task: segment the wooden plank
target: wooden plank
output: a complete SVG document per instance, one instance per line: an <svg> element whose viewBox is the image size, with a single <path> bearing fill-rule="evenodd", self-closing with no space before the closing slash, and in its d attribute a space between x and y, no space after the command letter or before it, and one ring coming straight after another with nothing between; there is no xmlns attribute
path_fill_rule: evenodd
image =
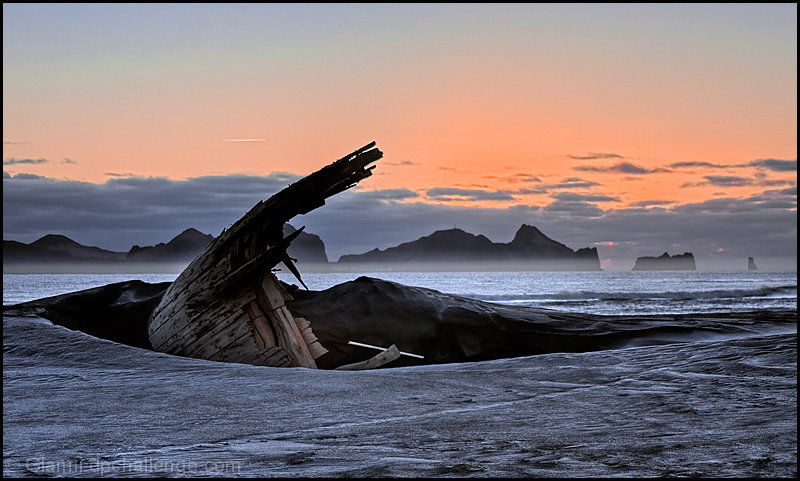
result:
<svg viewBox="0 0 800 481"><path fill-rule="evenodd" d="M284 305L268 313L268 316L278 335L278 345L286 349L290 360L296 366L300 367L317 368L316 363L296 325L288 310Z"/></svg>
<svg viewBox="0 0 800 481"><path fill-rule="evenodd" d="M299 367L317 368L316 364L291 314L284 304L279 292L274 286L273 280L277 280L271 272L266 274L258 292L258 300L275 330L277 338L277 344L285 349L292 364Z"/></svg>
<svg viewBox="0 0 800 481"><path fill-rule="evenodd" d="M325 354L330 352L318 342L320 341L316 341L308 345L308 349L312 356L315 360Z"/></svg>
<svg viewBox="0 0 800 481"><path fill-rule="evenodd" d="M263 306L265 311L271 310L285 305L284 299L282 293L276 286L278 282L277 278L270 272L265 274L261 283L261 291L264 295L264 299L267 304Z"/></svg>
<svg viewBox="0 0 800 481"><path fill-rule="evenodd" d="M197 294L196 282L201 279L205 282L212 283L219 279L223 278L230 270L230 256L226 256L218 261L212 261L211 257L203 255L199 258L185 270L170 286L159 304L154 309L151 318L151 322L156 321L159 316L169 308L185 308L185 304L188 298Z"/></svg>
<svg viewBox="0 0 800 481"><path fill-rule="evenodd" d="M247 362L256 365L278 367L288 367L290 364L285 349L276 346L265 350L258 353L257 357Z"/></svg>
<svg viewBox="0 0 800 481"><path fill-rule="evenodd" d="M302 317L296 317L294 319L300 331L313 358L317 359L321 356L329 352L319 341L313 332L310 322L306 319Z"/></svg>
<svg viewBox="0 0 800 481"><path fill-rule="evenodd" d="M203 353L208 355L225 350L227 346L242 338L250 338L252 344L256 347L254 337L249 324L249 316L242 312L240 315L226 319L221 319L221 324L225 324L225 329L216 329L214 335L208 335L183 348L183 353L192 357L202 357Z"/></svg>
<svg viewBox="0 0 800 481"><path fill-rule="evenodd" d="M306 318L302 317L294 317L295 320L299 329L302 330L307 329L305 328L310 328L311 324Z"/></svg>
<svg viewBox="0 0 800 481"><path fill-rule="evenodd" d="M219 319L226 319L232 316L238 315L237 310L252 300L253 294L248 293L228 304L219 304L198 316L189 319L188 313L182 313L183 317L176 317L170 329L159 334L170 336L161 340L158 350L167 349L181 349L189 346L206 335L215 333L226 328L226 324ZM156 349L156 343L161 338L158 334L150 339Z"/></svg>
<svg viewBox="0 0 800 481"><path fill-rule="evenodd" d="M248 319L247 324L250 329L250 334L253 338L259 350L265 349L269 347L265 341L262 337L258 332L256 327L253 323L253 319Z"/></svg>
<svg viewBox="0 0 800 481"><path fill-rule="evenodd" d="M289 292L283 285L283 283L279 282L276 283L276 288L280 293L284 301L290 301L294 299L292 295Z"/></svg>
<svg viewBox="0 0 800 481"><path fill-rule="evenodd" d="M277 346L277 341L273 330L257 302L253 301L248 304L247 307L252 325L256 332L267 347L272 346Z"/></svg>
<svg viewBox="0 0 800 481"><path fill-rule="evenodd" d="M285 307L283 295L276 285L278 281L274 274L268 272L261 283L260 298L262 308L266 313L276 331L278 344L285 349L291 362L300 367L317 368L316 364L312 355L289 310Z"/></svg>
<svg viewBox="0 0 800 481"><path fill-rule="evenodd" d="M334 369L339 370L359 370L374 369L393 361L400 357L400 351L393 343L390 347L373 357L367 360L355 363L340 366Z"/></svg>
<svg viewBox="0 0 800 481"><path fill-rule="evenodd" d="M251 322L256 332L265 345L265 347L272 347L278 345L275 335L265 316L261 316L255 319L251 319Z"/></svg>
<svg viewBox="0 0 800 481"><path fill-rule="evenodd" d="M235 315L244 306L255 298L255 293L246 291L243 295L226 303L218 303L202 313L189 318L190 313L186 312L176 313L167 330L151 335L150 340L155 350L172 353L173 349L181 349L177 346L188 346L209 332L218 332L226 326L220 319L226 319L231 315Z"/></svg>
<svg viewBox="0 0 800 481"><path fill-rule="evenodd" d="M243 336L223 349L218 352L225 358L226 362L231 362L244 363L248 359L254 359L260 351L257 347L253 338L249 336Z"/></svg>

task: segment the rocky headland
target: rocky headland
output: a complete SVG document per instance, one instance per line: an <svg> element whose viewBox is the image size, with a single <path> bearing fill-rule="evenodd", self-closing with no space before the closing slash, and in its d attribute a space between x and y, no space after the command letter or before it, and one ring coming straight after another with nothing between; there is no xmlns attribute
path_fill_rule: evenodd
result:
<svg viewBox="0 0 800 481"><path fill-rule="evenodd" d="M495 243L483 235L476 235L457 228L436 231L430 235L383 250L377 248L362 254L341 256L337 263L350 265L359 264L436 265L445 264L488 265L500 268L511 266L534 270L601 270L597 249L593 247L574 250L548 237L536 227L522 224L510 243Z"/></svg>

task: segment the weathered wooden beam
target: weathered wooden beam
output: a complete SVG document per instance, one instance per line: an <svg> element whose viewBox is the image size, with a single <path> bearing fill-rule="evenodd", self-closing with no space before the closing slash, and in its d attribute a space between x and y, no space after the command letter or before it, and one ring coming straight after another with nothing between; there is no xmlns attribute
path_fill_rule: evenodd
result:
<svg viewBox="0 0 800 481"><path fill-rule="evenodd" d="M381 350L387 349L382 347L381 347L363 343L354 341L348 341L348 344L353 345L374 349ZM424 359L424 356L407 352L399 351L399 354L421 359Z"/></svg>
<svg viewBox="0 0 800 481"><path fill-rule="evenodd" d="M300 367L317 368L316 362L307 345L293 317L283 302L282 296L275 286L277 280L271 273L267 273L264 278L259 289L259 302L266 315L270 320L276 332L278 345L286 350L288 356L293 365Z"/></svg>
<svg viewBox="0 0 800 481"><path fill-rule="evenodd" d="M306 319L302 317L295 317L295 321L305 341L312 356L316 359L329 352L319 341L315 334L313 332L310 322Z"/></svg>
<svg viewBox="0 0 800 481"><path fill-rule="evenodd" d="M399 358L401 354L396 345L392 344L391 346L373 357L367 360L355 363L343 365L335 368L335 370L360 370L375 369Z"/></svg>

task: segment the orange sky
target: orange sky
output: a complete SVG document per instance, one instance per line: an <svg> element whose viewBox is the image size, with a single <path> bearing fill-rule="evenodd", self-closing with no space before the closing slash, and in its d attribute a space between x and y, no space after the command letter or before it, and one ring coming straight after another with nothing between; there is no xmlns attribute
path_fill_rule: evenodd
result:
<svg viewBox="0 0 800 481"><path fill-rule="evenodd" d="M213 174L289 172L304 175L375 139L385 155L373 177L359 186L364 190L406 188L423 195L433 187L510 193L513 201L450 202L467 205L547 204L554 188L533 195L519 192L578 178L594 185L568 191L617 199L600 205L624 207L640 201L696 202L719 196L745 197L770 188L796 185L796 172L742 166L758 159L796 160L796 5L595 5L591 6L483 5L378 5L102 6L4 5L3 170L100 183L115 175L158 176L180 179ZM681 162L702 162L719 166L672 169L654 173L596 172L575 167L609 167L624 162L648 171ZM708 176L746 178L748 182L707 183ZM607 158L575 159L604 153Z"/></svg>

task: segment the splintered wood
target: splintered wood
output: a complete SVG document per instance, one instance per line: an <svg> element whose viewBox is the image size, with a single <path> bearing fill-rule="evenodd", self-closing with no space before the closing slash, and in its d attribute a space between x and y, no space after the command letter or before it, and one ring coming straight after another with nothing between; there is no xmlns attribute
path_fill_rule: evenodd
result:
<svg viewBox="0 0 800 481"><path fill-rule="evenodd" d="M186 268L169 288L151 315L148 326L148 335L153 348L158 351L178 355L212 360L281 367L286 366L316 368L316 359L328 352L313 333L311 323L303 318L295 319L284 302L292 298L270 270L281 262L305 285L286 250L292 241L301 234L303 227L283 238L283 225L296 215L306 213L325 204L325 199L349 188L370 175L374 166L368 166L383 156L372 142L290 185L265 201L260 201L245 215L222 233Z"/></svg>

